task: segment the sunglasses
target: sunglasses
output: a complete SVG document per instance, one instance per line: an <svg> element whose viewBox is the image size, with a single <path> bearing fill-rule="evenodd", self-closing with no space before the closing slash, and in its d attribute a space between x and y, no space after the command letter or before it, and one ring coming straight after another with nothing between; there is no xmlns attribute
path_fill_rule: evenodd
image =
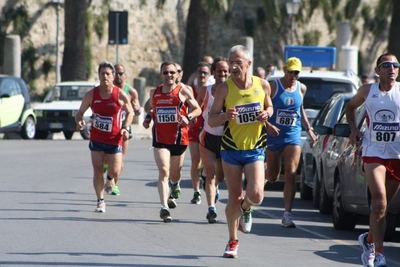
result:
<svg viewBox="0 0 400 267"><path fill-rule="evenodd" d="M180 73L183 71L180 69L178 69L177 72Z"/></svg>
<svg viewBox="0 0 400 267"><path fill-rule="evenodd" d="M210 72L202 71L198 71L197 73L201 75L204 74L204 75L208 75L209 73Z"/></svg>
<svg viewBox="0 0 400 267"><path fill-rule="evenodd" d="M116 72L116 75L122 76L124 73L125 72Z"/></svg>
<svg viewBox="0 0 400 267"><path fill-rule="evenodd" d="M177 72L173 71L166 71L162 72L162 74L166 75L170 74L173 75Z"/></svg>
<svg viewBox="0 0 400 267"><path fill-rule="evenodd" d="M297 75L301 72L299 71L289 71L288 69L288 73Z"/></svg>
<svg viewBox="0 0 400 267"><path fill-rule="evenodd" d="M384 61L386 62L382 62L376 67L378 68L382 66L384 68L390 68L392 66L395 68L399 68L399 64L398 62Z"/></svg>

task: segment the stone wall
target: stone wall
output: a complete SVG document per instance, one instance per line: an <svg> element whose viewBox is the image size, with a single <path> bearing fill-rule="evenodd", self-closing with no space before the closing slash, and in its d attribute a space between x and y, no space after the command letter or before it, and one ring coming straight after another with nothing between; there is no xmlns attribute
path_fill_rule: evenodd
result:
<svg viewBox="0 0 400 267"><path fill-rule="evenodd" d="M147 6L139 7L139 1L114 0L111 5L113 11L120 11L125 10L129 12L128 22L129 28L128 45L119 45L119 62L125 66L129 81L138 76L146 77L148 86L153 86L159 84L158 69L161 62L167 60L171 60L181 63L183 59L186 28L186 21L190 0L167 1L163 9L156 10L156 0L147 0ZM257 24L257 10L263 7L262 0L236 0L231 18L228 22L223 15L212 18L209 35L207 54L214 56L226 56L228 49L238 43L239 38L248 34L245 27L246 21L254 21L254 66L266 66L269 62L282 67L283 48L286 43L282 40L288 39L288 28L283 30L279 35ZM55 54L56 38L56 10L52 7L44 9L45 5L51 0L38 0L34 1L25 1L32 18L32 22L29 35L22 40L22 46L26 47L31 44L37 49L39 60L37 61L38 71L45 58L50 58L55 65L56 58ZM91 48L93 55L92 65L94 70L90 74L90 80L97 81L97 64L103 60L108 60L116 63L116 45L108 45L108 23L105 23L105 36L100 41L93 31L91 38ZM312 19L310 24L302 28L297 28L297 36L301 37L304 30L318 29L324 33L319 46L325 46L334 42L335 33L329 34L323 23L319 23L323 15L317 12ZM36 83L39 90L53 85L55 81L55 72L51 72L47 79L42 74ZM61 8L60 21L61 28L60 33L61 40L60 55L62 64L62 54L64 47L64 10ZM101 0L92 0L91 12L95 15L100 13ZM0 0L0 8L13 1ZM6 31L12 32L12 24Z"/></svg>

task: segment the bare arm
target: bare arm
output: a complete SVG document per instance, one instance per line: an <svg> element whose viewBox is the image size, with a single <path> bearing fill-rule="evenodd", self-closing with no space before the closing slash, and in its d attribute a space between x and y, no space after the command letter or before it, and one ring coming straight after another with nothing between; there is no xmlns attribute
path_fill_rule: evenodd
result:
<svg viewBox="0 0 400 267"><path fill-rule="evenodd" d="M124 109L126 114L125 123L125 124L121 126L125 127L129 127L132 123L133 117L133 111L132 106L130 101L130 97L121 89L119 91L119 99L121 102L122 106Z"/></svg>
<svg viewBox="0 0 400 267"><path fill-rule="evenodd" d="M279 135L280 130L274 125L268 121L266 123L266 127L268 135L273 136L275 137ZM271 104L272 102L272 98L275 94L277 86L276 80L269 82L270 88L270 94Z"/></svg>
<svg viewBox="0 0 400 267"><path fill-rule="evenodd" d="M148 129L150 127L150 123L152 118L151 114L153 109L153 105L152 100L154 93L156 89L152 89L151 91L150 89L150 96L148 100L146 102L144 106L144 109L147 114L142 124L144 128Z"/></svg>
<svg viewBox="0 0 400 267"><path fill-rule="evenodd" d="M274 112L272 102L270 95L271 94L271 90L270 85L266 80L260 79L265 95L264 102L264 109L266 110L262 110L257 117L258 120L265 123L268 123L268 119L272 116Z"/></svg>
<svg viewBox="0 0 400 267"><path fill-rule="evenodd" d="M195 80L197 76L195 72L194 73L193 72L186 83L189 87L190 86L194 85L194 80Z"/></svg>
<svg viewBox="0 0 400 267"><path fill-rule="evenodd" d="M371 86L371 84L366 84L361 86L358 90L356 94L348 103L345 108L346 116L347 121L351 130L350 139L351 144L357 144L357 137L362 139L363 135L359 130L356 124L356 109L362 105L365 101L369 93Z"/></svg>
<svg viewBox="0 0 400 267"><path fill-rule="evenodd" d="M303 126L306 130L310 137L310 144L312 147L315 141L316 141L316 137L314 132L313 129L310 124L306 113L304 109L303 102L300 108L301 116L301 122ZM303 100L307 89L305 85L301 83L300 86Z"/></svg>
<svg viewBox="0 0 400 267"><path fill-rule="evenodd" d="M140 105L138 93L136 89L132 87L130 87L129 94L131 98L131 102L135 116L139 116L141 113L141 107Z"/></svg>
<svg viewBox="0 0 400 267"><path fill-rule="evenodd" d="M189 123L188 117L196 118L197 117L201 114L201 109L197 101L194 97L192 90L190 89L186 86L182 86L180 93L185 100L183 101L188 104L190 108L190 112L187 115L187 117L182 117L182 123L188 125Z"/></svg>
<svg viewBox="0 0 400 267"><path fill-rule="evenodd" d="M220 113L223 109L224 103L226 98L228 94L228 87L226 83L227 82L225 82L218 86L218 87L214 95L214 101L209 114L208 120L208 124L212 127L217 127L222 125L228 120L235 118L238 114L238 112L233 108L228 109L225 113Z"/></svg>
<svg viewBox="0 0 400 267"><path fill-rule="evenodd" d="M82 100L81 105L78 111L75 116L75 121L77 125L76 128L77 126L76 130L79 131L83 130L83 126L85 125L85 121L83 120L83 116L87 109L89 108L92 101L93 95L93 90L95 89L92 89L85 94Z"/></svg>

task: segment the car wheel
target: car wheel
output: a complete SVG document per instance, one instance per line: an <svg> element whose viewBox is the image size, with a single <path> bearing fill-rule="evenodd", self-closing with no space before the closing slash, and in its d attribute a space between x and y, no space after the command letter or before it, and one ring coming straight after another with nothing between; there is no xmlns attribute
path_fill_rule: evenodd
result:
<svg viewBox="0 0 400 267"><path fill-rule="evenodd" d="M74 131L63 131L64 135L67 140L71 140L74 133Z"/></svg>
<svg viewBox="0 0 400 267"><path fill-rule="evenodd" d="M301 168L300 179L300 196L302 200L312 200L313 195L312 190L313 189L304 183L305 179L305 172L304 168L305 167Z"/></svg>
<svg viewBox="0 0 400 267"><path fill-rule="evenodd" d="M321 214L331 214L332 212L333 199L328 196L326 191L324 178L322 176L320 186L320 191L319 198L320 196L319 210Z"/></svg>
<svg viewBox="0 0 400 267"><path fill-rule="evenodd" d="M342 202L341 190L340 185L340 180L338 179L335 183L335 187L333 201L333 205L332 216L334 228L338 230L348 230L350 231L354 229L356 225L358 219L356 215L352 213L347 212L344 210L344 206Z"/></svg>
<svg viewBox="0 0 400 267"><path fill-rule="evenodd" d="M316 209L319 209L320 199L320 182L318 180L317 170L315 167L313 174L313 204Z"/></svg>
<svg viewBox="0 0 400 267"><path fill-rule="evenodd" d="M27 139L31 140L35 138L36 128L35 122L33 118L33 117L30 116L26 118L25 122L22 127L21 132L21 136L23 139Z"/></svg>
<svg viewBox="0 0 400 267"><path fill-rule="evenodd" d="M35 134L35 139L47 139L49 132L47 131L43 131L37 130Z"/></svg>
<svg viewBox="0 0 400 267"><path fill-rule="evenodd" d="M398 215L388 212L387 211L386 218L386 228L384 237L384 241L389 242L393 241L394 236L396 231L396 228L398 220Z"/></svg>

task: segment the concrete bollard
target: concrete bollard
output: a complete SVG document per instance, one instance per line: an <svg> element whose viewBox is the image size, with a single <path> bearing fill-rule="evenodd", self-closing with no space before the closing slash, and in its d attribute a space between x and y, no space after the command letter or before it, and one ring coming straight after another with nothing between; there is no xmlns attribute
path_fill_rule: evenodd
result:
<svg viewBox="0 0 400 267"><path fill-rule="evenodd" d="M4 50L4 74L10 75L12 76L21 77L21 43L20 36L18 35L9 35L5 37Z"/></svg>

